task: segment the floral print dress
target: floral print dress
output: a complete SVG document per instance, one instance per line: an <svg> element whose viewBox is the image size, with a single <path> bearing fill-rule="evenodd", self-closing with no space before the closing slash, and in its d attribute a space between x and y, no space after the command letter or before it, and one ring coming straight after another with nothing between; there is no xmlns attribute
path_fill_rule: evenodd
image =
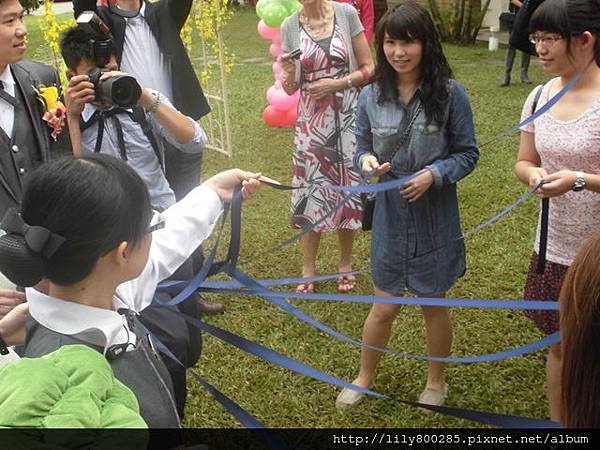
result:
<svg viewBox="0 0 600 450"><path fill-rule="evenodd" d="M292 191L292 226L298 228L314 227L313 231L321 232L339 229L355 230L361 228L362 208L359 195L332 189L320 189L324 185L357 185L360 181L360 174L354 170L352 163L356 146L356 141L353 132L354 116L358 95L357 88L351 87L318 100L311 98L306 90L309 83L325 78L343 78L349 74L349 56L353 49L346 42L337 23L334 23L332 35L328 38L317 42L300 26L301 70L301 89L298 107L298 118L295 131L295 149L293 155L293 186L306 186L306 188ZM339 204L348 197L342 206Z"/></svg>

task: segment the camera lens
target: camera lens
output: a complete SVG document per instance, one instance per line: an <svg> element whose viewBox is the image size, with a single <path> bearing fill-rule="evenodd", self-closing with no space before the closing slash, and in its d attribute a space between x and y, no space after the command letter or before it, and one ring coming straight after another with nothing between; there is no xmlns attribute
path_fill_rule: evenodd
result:
<svg viewBox="0 0 600 450"><path fill-rule="evenodd" d="M141 89L136 80L133 77L123 76L116 79L113 83L111 96L113 103L123 107L132 107L136 105L141 95Z"/></svg>
<svg viewBox="0 0 600 450"><path fill-rule="evenodd" d="M130 108L136 105L141 95L141 88L135 79L130 76L115 76L102 81L101 81L96 89L97 92L96 97L101 100L106 100L113 104L126 108Z"/></svg>

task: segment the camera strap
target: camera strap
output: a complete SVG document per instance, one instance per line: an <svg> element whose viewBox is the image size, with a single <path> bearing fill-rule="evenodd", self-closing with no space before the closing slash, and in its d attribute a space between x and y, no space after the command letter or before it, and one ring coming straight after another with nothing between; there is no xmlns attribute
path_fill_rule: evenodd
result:
<svg viewBox="0 0 600 450"><path fill-rule="evenodd" d="M87 122L80 120L80 128L82 132L91 127L92 125L97 124L98 128L96 142L94 152L98 154L101 150L105 126L105 120L110 118L115 128L117 135L120 156L122 160L128 161L122 125L118 117L119 114L125 114L129 116L131 120L139 125L150 144L157 158L162 171L164 172L164 159L154 132L151 127L142 108L138 107L134 107L132 111L122 108L116 107L108 110L96 110Z"/></svg>

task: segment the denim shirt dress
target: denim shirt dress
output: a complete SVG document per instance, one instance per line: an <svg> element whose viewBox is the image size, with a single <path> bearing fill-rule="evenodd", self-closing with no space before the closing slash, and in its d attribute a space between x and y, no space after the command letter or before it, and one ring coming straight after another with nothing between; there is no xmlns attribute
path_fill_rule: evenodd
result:
<svg viewBox="0 0 600 450"><path fill-rule="evenodd" d="M403 177L427 168L432 172L434 183L415 203L408 203L396 189L377 193L372 229L371 258L372 275L375 287L387 293L401 295L407 290L420 295L444 294L466 271L465 242L455 240L462 235L455 184L473 170L479 157L470 104L463 85L452 79L448 83L449 99L442 124L433 121L428 123L423 109L416 118L410 136L393 157L391 171L381 177L381 181ZM363 88L358 100L355 128L357 147L354 163L357 170L361 170L363 156L375 155L381 163L388 161L397 146L400 136L418 107L422 92L419 88L407 105L401 100L377 105L378 87L375 83Z"/></svg>

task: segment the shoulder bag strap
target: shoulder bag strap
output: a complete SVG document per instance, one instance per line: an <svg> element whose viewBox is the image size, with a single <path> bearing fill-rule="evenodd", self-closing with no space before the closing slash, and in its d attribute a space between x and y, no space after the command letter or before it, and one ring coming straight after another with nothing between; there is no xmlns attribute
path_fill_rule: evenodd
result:
<svg viewBox="0 0 600 450"><path fill-rule="evenodd" d="M397 144L396 148L389 158L389 162L391 162L395 155L406 142L410 135L414 124L417 118L423 109L422 103L419 104L412 117L410 121L404 130L404 131Z"/></svg>
<svg viewBox="0 0 600 450"><path fill-rule="evenodd" d="M545 267L547 246L548 232L549 210L549 198L543 198L541 204L540 230L539 247L537 272L540 276L544 273ZM540 85L537 89L532 106L532 114L535 113L544 86Z"/></svg>

